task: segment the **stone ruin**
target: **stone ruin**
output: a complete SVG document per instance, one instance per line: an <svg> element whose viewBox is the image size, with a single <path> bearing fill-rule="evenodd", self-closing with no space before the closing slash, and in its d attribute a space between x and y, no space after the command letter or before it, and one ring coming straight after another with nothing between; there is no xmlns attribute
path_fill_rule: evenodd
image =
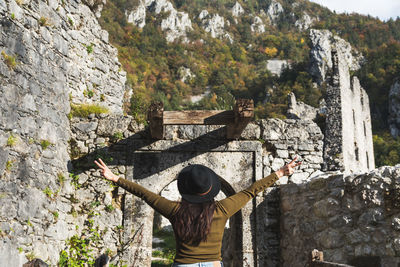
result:
<svg viewBox="0 0 400 267"><path fill-rule="evenodd" d="M326 30L310 30L310 36L313 46L311 53L312 57L311 73L312 73L320 85L325 84L327 88L326 93L325 129L324 152L324 170L340 170L346 173L364 173L375 168L373 149L371 119L368 96L365 90L361 87L357 77L351 77L350 72L358 69L362 63L363 59L361 55L357 52L353 51L349 43L336 36Z"/></svg>
<svg viewBox="0 0 400 267"><path fill-rule="evenodd" d="M327 132L322 132L320 127L311 120L293 119L284 120L270 119L250 123L237 140L226 140L226 128L222 126L167 126L164 140L151 139L147 127L138 124L130 117L118 115L123 109L123 96L129 95L124 85L125 76L116 57L116 49L109 45L107 33L101 29L93 12L99 12L97 7L81 1L20 1L8 0L0 2L0 48L7 56L16 56L18 65L9 67L4 59L0 59L0 262L2 266L21 266L34 256L56 266L62 250L69 251L68 239L98 235L102 237L92 244L95 256L108 252L114 264L133 266L150 266L153 212L139 199L104 181L91 162L95 157L103 157L121 177L137 181L162 195L183 166L194 162L208 165L224 178L223 194L230 195L276 170L298 154L304 162L292 177L285 177L251 202L231 220L224 238L224 262L229 266L304 266L313 247L323 251L327 260L357 264L365 261L380 266L398 265L400 253L399 166L374 169L367 97L355 78L351 78L342 58L347 45L325 32L315 32L314 52L329 56L319 58L328 64L322 68L330 86L331 98L327 98ZM68 119L69 103L93 102L102 101L114 114ZM85 96L90 90L93 94L92 99Z"/></svg>
<svg viewBox="0 0 400 267"><path fill-rule="evenodd" d="M319 175L322 161L323 136L319 127L311 121L291 120L284 121L272 119L249 124L241 135L241 140L234 141L226 139L226 127L222 126L196 125L166 126L164 140L149 139L149 129L136 124L130 117L105 116L104 118L80 119L72 119L72 139L76 141L73 150L84 151L86 155L72 164L80 164L83 186L89 181L96 188L104 193L104 203L99 206L98 211L104 210L104 206L114 203L122 212L112 211L120 217L115 217L124 227L121 240L128 242L134 232L139 229L138 237L131 242L129 247L114 260L132 263L136 266L150 266L152 247L152 227L154 219L154 212L146 203L118 188L113 191L100 179L100 172L91 166L85 167L85 161L100 155L108 155L113 158L111 165L120 176L133 180L157 193L162 193L176 178L178 172L185 166L192 163L204 164L215 170L224 179L222 189L224 195L229 196L241 190L253 182L277 170L297 153L304 161L302 168L293 175L280 180L280 184L293 183L302 183ZM275 266L279 264L279 200L277 188L271 188L264 195L249 203L236 215L231 219L224 238L224 261L227 266L267 266ZM115 244L111 249L118 252L117 234L110 231L106 236L108 243ZM87 196L85 201L90 202L95 193L91 188L79 189L79 196ZM100 214L101 230L108 224ZM116 142L114 136L119 132L125 138ZM81 203L75 208L78 212L88 205Z"/></svg>

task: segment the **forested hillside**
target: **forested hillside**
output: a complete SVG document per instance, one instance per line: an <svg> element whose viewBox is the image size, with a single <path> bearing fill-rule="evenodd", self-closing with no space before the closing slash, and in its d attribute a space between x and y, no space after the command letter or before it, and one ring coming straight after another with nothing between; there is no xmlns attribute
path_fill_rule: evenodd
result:
<svg viewBox="0 0 400 267"><path fill-rule="evenodd" d="M135 0L108 0L100 18L101 26L109 32L111 42L118 48L120 61L127 72L128 82L133 90L130 112L139 120L144 120L144 112L151 101L156 100L163 101L166 109L230 109L236 97L254 98L257 118L272 117L285 118L288 92L294 92L298 100L317 107L324 93L323 86L316 87L308 68L310 47L309 28L327 29L349 42L365 56L365 64L356 74L369 95L372 113L377 165L394 164L400 162L400 141L392 138L387 134L388 94L391 86L400 75L400 19L383 22L373 17L354 14L337 14L314 3L301 0L264 1L260 0L237 1L225 0L203 1L170 0L173 8L182 13L178 15L176 20L182 19L182 14L187 14L191 21L185 33L172 41L167 39L161 22L171 14L171 9L166 12L156 12L157 6L149 6L143 24L128 23L128 13L138 7L141 1ZM266 66L268 59L278 59L287 60L291 65L291 69L286 69L280 76L271 74ZM208 24L222 24L223 32L216 32L213 38L214 30L207 30ZM194 102L192 97L200 95L202 100ZM215 13L224 19L216 18ZM189 72L189 76L181 74ZM238 2L242 9L237 8ZM211 18L207 21L202 17Z"/></svg>

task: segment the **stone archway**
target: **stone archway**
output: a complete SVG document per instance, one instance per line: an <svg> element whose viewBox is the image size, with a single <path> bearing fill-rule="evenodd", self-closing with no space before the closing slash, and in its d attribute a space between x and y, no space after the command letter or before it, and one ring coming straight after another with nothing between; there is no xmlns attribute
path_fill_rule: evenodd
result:
<svg viewBox="0 0 400 267"><path fill-rule="evenodd" d="M245 188L256 180L262 178L261 143L252 141L233 141L220 146L216 146L212 149L199 145L183 146L175 141L158 141L149 146L131 152L127 170L127 177L142 185L152 191L159 194L166 186L175 180L177 175L182 168L190 164L203 164L215 170L219 175L225 179L223 190L229 195ZM140 231L131 245L124 258L134 266L150 266L151 262L152 240L152 231L154 211L143 201L130 195L126 196L124 210L124 232L126 243L133 233L139 229ZM256 260L255 223L255 202L249 202L231 221L235 237L234 242L228 242L235 245L230 250L234 254L233 261L227 262L227 266L253 266ZM225 253L225 258L229 257Z"/></svg>

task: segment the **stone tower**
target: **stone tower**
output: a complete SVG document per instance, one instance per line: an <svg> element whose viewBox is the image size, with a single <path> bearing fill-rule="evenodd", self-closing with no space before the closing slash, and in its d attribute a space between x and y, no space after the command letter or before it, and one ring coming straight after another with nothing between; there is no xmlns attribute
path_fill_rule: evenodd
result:
<svg viewBox="0 0 400 267"><path fill-rule="evenodd" d="M358 55L354 56L351 46L345 41L327 31L323 31L311 30L311 38L313 43L312 58L313 67L312 71L321 85L325 81L327 85L326 100L326 121L324 147L324 170L341 170L348 173L366 172L375 168L373 148L369 99L367 93L361 86L357 77L351 77L350 71L359 68L360 61L362 57Z"/></svg>

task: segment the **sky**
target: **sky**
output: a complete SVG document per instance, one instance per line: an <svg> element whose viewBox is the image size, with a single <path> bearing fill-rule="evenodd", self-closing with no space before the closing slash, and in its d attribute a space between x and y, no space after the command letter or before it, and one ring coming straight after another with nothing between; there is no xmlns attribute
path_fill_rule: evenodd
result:
<svg viewBox="0 0 400 267"><path fill-rule="evenodd" d="M312 0L310 1L315 2L329 8L329 9L334 10L338 13L344 13L342 12L350 13L355 12L361 14L368 15L368 14L374 17L378 17L382 20L387 20L392 17L394 20L399 16L400 18L400 0L337 0Z"/></svg>

